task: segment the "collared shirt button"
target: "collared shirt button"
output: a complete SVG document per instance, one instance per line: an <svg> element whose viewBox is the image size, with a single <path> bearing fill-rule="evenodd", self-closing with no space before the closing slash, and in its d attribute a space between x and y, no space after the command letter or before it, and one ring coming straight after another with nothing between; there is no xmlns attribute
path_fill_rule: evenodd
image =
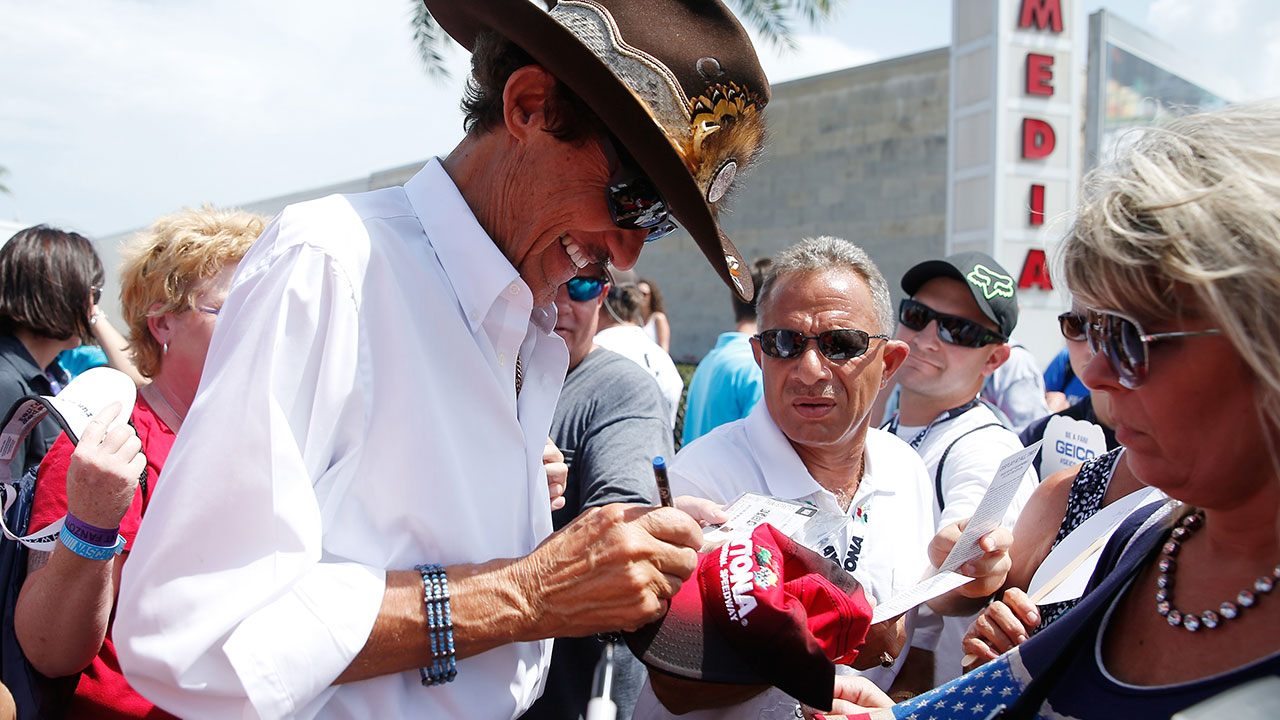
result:
<svg viewBox="0 0 1280 720"><path fill-rule="evenodd" d="M520 290L518 283L514 283L509 286L509 292L513 295L519 294Z"/></svg>
<svg viewBox="0 0 1280 720"><path fill-rule="evenodd" d="M498 361L501 366L505 366L505 357L506 359L505 353L499 353L498 357Z"/></svg>

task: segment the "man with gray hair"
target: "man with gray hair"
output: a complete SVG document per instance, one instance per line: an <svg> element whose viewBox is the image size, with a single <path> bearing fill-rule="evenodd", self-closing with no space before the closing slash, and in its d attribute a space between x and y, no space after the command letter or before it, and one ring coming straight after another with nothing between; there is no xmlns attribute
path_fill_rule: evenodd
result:
<svg viewBox="0 0 1280 720"><path fill-rule="evenodd" d="M722 425L684 447L670 467L672 493L727 503L747 491L812 504L824 511L850 515L852 521L816 547L851 574L880 603L914 585L930 566L928 547L933 536L932 487L920 458L907 443L869 425L871 403L908 356L907 344L890 336L894 323L887 282L864 251L845 240L823 237L803 241L778 255L757 299L760 332L751 339L755 359L763 371L763 401L744 419ZM632 717L661 718L695 709L694 718L793 717L798 702L778 689L746 688L725 708L726 697L717 691L688 691L685 680L652 672ZM882 689L890 689L902 660L893 661L902 644L869 642L854 665ZM1008 558L1004 549L985 554L975 575L982 576ZM909 640L916 616L913 609L891 635L899 643ZM991 589L986 577L956 590L966 597ZM838 666L841 674L853 674L851 668Z"/></svg>

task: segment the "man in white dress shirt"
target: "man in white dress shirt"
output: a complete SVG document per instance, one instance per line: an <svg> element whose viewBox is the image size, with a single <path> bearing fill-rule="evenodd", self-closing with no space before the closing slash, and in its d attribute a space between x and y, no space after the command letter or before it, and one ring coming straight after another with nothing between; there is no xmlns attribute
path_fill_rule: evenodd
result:
<svg viewBox="0 0 1280 720"><path fill-rule="evenodd" d="M135 689L181 717L516 718L540 695L553 638L637 627L661 615L668 599L695 567L698 525L678 510L618 504L592 509L554 535L542 454L567 362L565 343L554 334L556 289L589 264L632 267L644 242L672 230L670 213L692 234L723 279L747 298L754 292L737 252L717 229L713 211L760 144L768 86L746 34L719 2L568 0L549 13L527 0L428 1L441 27L473 51L473 78L466 100L468 134L446 158L432 160L404 186L287 207L244 259L219 317L198 394L165 469L167 487L154 495L122 583L114 632L123 669Z"/></svg>
<svg viewBox="0 0 1280 720"><path fill-rule="evenodd" d="M747 418L717 427L681 450L669 469L673 494L697 496L725 504L746 491L815 504L819 509L849 515L851 522L817 549L853 574L870 597L882 602L916 584L930 567L929 545L934 536L931 483L917 454L904 442L869 425L872 401L908 356L907 344L889 337L894 324L887 282L865 252L844 240L826 237L806 240L777 255L757 303L759 330L751 344L763 374L763 399ZM651 720L693 710L692 718L794 718L798 702L776 688L709 685L650 671L650 685L642 690L633 718ZM891 622L875 626L854 664L884 690L890 689L901 661L899 651L912 633L915 610L910 611L900 629ZM983 557L967 573L983 578L951 592L956 596L984 593L1008 570L1007 547L1011 537L1006 533L998 539L1001 547ZM888 649L887 667L880 667L881 651ZM989 551L997 539L983 539Z"/></svg>

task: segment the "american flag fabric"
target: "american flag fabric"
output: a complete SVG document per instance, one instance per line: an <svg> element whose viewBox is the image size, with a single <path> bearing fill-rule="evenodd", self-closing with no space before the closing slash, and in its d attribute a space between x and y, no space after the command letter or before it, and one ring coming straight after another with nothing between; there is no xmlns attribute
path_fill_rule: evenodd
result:
<svg viewBox="0 0 1280 720"><path fill-rule="evenodd" d="M1014 702L1030 681L1030 676L1015 649L973 671L912 699L898 703L891 708L878 710L865 714L847 716L852 720L984 720L998 716L999 709ZM1055 713L1047 706L1042 706L1036 717L1040 720L1074 720L1069 716Z"/></svg>

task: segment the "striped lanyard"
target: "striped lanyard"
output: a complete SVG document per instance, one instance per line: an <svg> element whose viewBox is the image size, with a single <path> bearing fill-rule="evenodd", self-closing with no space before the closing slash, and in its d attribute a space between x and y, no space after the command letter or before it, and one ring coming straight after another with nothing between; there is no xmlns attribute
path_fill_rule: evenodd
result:
<svg viewBox="0 0 1280 720"><path fill-rule="evenodd" d="M912 438L909 443L912 448L917 450L933 427L941 423L946 422L962 415L978 405L980 401L976 398L963 405L943 412ZM891 420L881 428L892 434L896 435L899 426L900 412L896 412Z"/></svg>

